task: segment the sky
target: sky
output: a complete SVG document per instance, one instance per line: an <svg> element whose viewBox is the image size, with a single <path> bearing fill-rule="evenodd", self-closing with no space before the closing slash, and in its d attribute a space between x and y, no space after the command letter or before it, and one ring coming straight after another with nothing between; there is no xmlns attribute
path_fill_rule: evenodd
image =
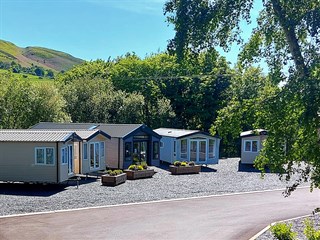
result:
<svg viewBox="0 0 320 240"><path fill-rule="evenodd" d="M88 60L115 58L130 52L134 52L142 58L153 53L166 50L168 40L174 37L174 30L172 25L169 26L163 13L163 7L166 0L0 0L0 39L12 42L20 47L35 46L44 47L68 53L76 57ZM229 53L225 53L220 49L220 53L225 56L231 62L235 64L239 48L234 45ZM249 32L244 32L245 38L249 36Z"/></svg>

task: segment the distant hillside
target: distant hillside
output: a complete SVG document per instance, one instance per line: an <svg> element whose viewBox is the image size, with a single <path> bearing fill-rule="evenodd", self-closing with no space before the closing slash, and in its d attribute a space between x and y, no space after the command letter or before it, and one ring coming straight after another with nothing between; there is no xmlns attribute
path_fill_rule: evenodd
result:
<svg viewBox="0 0 320 240"><path fill-rule="evenodd" d="M33 65L31 64L42 67L46 69L50 69L56 72L65 71L83 62L84 60L76 58L69 54L62 52L50 49L39 47L31 47L21 48L8 41L0 40L0 62L10 63L13 61L19 64L23 67L29 67Z"/></svg>

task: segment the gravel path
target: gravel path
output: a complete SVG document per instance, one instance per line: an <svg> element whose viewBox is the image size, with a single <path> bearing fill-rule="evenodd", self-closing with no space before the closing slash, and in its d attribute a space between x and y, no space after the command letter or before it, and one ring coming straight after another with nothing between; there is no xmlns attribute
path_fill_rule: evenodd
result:
<svg viewBox="0 0 320 240"><path fill-rule="evenodd" d="M281 182L276 174L266 174L265 178L261 180L261 175L251 167L239 165L239 158L221 159L218 165L211 165L203 168L201 174L191 175L182 175L176 176L172 175L165 169L153 167L157 172L152 178L130 181L115 187L108 187L102 186L99 179L94 179L82 180L78 190L74 185L65 187L61 186L49 186L0 183L0 216L5 215L47 211L88 207L109 205L156 200L201 196L230 193L285 188L287 184L285 182Z"/></svg>

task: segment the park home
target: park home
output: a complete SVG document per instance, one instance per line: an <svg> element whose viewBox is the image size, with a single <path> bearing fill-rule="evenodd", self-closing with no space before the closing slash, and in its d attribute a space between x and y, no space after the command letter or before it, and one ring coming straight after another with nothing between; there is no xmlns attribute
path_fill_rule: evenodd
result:
<svg viewBox="0 0 320 240"><path fill-rule="evenodd" d="M255 159L259 154L261 149L262 149L262 145L263 141L267 138L267 131L263 129L257 129L255 130L251 130L243 132L240 134L241 140L241 163L246 164L253 164Z"/></svg>
<svg viewBox="0 0 320 240"><path fill-rule="evenodd" d="M220 137L212 136L208 133L197 130L171 129L173 128L159 128L155 130L153 130L161 136L160 148L160 152L161 160L165 162L172 163L177 160L182 161L193 161L197 164L217 164L219 160L219 153Z"/></svg>
<svg viewBox="0 0 320 240"><path fill-rule="evenodd" d="M82 129L101 130L109 135L111 138L106 147L107 155L105 165L109 168L118 168L123 169L127 168L132 164L134 159L147 162L148 165L159 166L160 162L160 154L159 143L161 136L159 135L150 128L143 124L115 124L93 123L63 123L41 122L32 127L34 129L60 129L71 130Z"/></svg>

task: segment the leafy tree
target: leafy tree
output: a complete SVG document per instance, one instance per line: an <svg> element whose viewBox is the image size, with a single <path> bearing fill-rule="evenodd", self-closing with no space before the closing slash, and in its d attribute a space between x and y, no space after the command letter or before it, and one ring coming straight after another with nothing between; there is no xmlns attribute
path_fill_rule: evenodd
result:
<svg viewBox="0 0 320 240"><path fill-rule="evenodd" d="M52 86L35 86L24 80L15 79L14 76L9 73L0 74L0 128L27 128L41 121L66 121L70 119L64 111L65 103L62 97L58 94L57 90Z"/></svg>
<svg viewBox="0 0 320 240"><path fill-rule="evenodd" d="M268 130L268 138L261 154L256 162L256 166L263 170L266 165L270 166L271 170L279 171L289 179L295 173L300 173L301 177L291 190L311 175L312 187L320 187L320 149L319 140L320 84L319 68L320 36L320 6L318 0L294 0L290 1L278 0L265 0L257 20L257 27L253 30L251 38L244 46L239 59L242 67L246 67L254 61L264 58L268 65L270 81L275 85L283 81L284 85L281 89L268 88L256 99L255 110L257 116L256 127L264 125ZM177 53L180 59L184 58L186 52L191 51L196 53L218 45L226 49L234 42L242 43L240 24L243 20L249 24L254 2L253 0L236 0L232 1L224 0L211 1L205 0L168 0L165 5L165 12L168 17L168 21L174 24L176 32L175 38L170 42L169 47ZM310 168L301 169L299 163L303 162L309 164Z"/></svg>
<svg viewBox="0 0 320 240"><path fill-rule="evenodd" d="M65 72L61 72L57 77L57 82L61 83L66 84L73 81L74 80L82 78L93 79L108 79L109 73L109 68L112 63L109 61L98 60L85 62L79 65L77 65L71 69Z"/></svg>
<svg viewBox="0 0 320 240"><path fill-rule="evenodd" d="M278 89L277 85L273 85L268 78L263 76L262 69L251 67L242 72L238 71L234 78L232 78L230 88L228 88L226 96L228 96L225 100L225 107L219 110L217 114L218 115L211 129L211 133L218 133L222 138L222 156L227 156L232 157L240 155L240 148L239 133L243 131L254 129L257 117L256 105L259 97L268 89ZM258 127L264 128L265 124L263 124Z"/></svg>

